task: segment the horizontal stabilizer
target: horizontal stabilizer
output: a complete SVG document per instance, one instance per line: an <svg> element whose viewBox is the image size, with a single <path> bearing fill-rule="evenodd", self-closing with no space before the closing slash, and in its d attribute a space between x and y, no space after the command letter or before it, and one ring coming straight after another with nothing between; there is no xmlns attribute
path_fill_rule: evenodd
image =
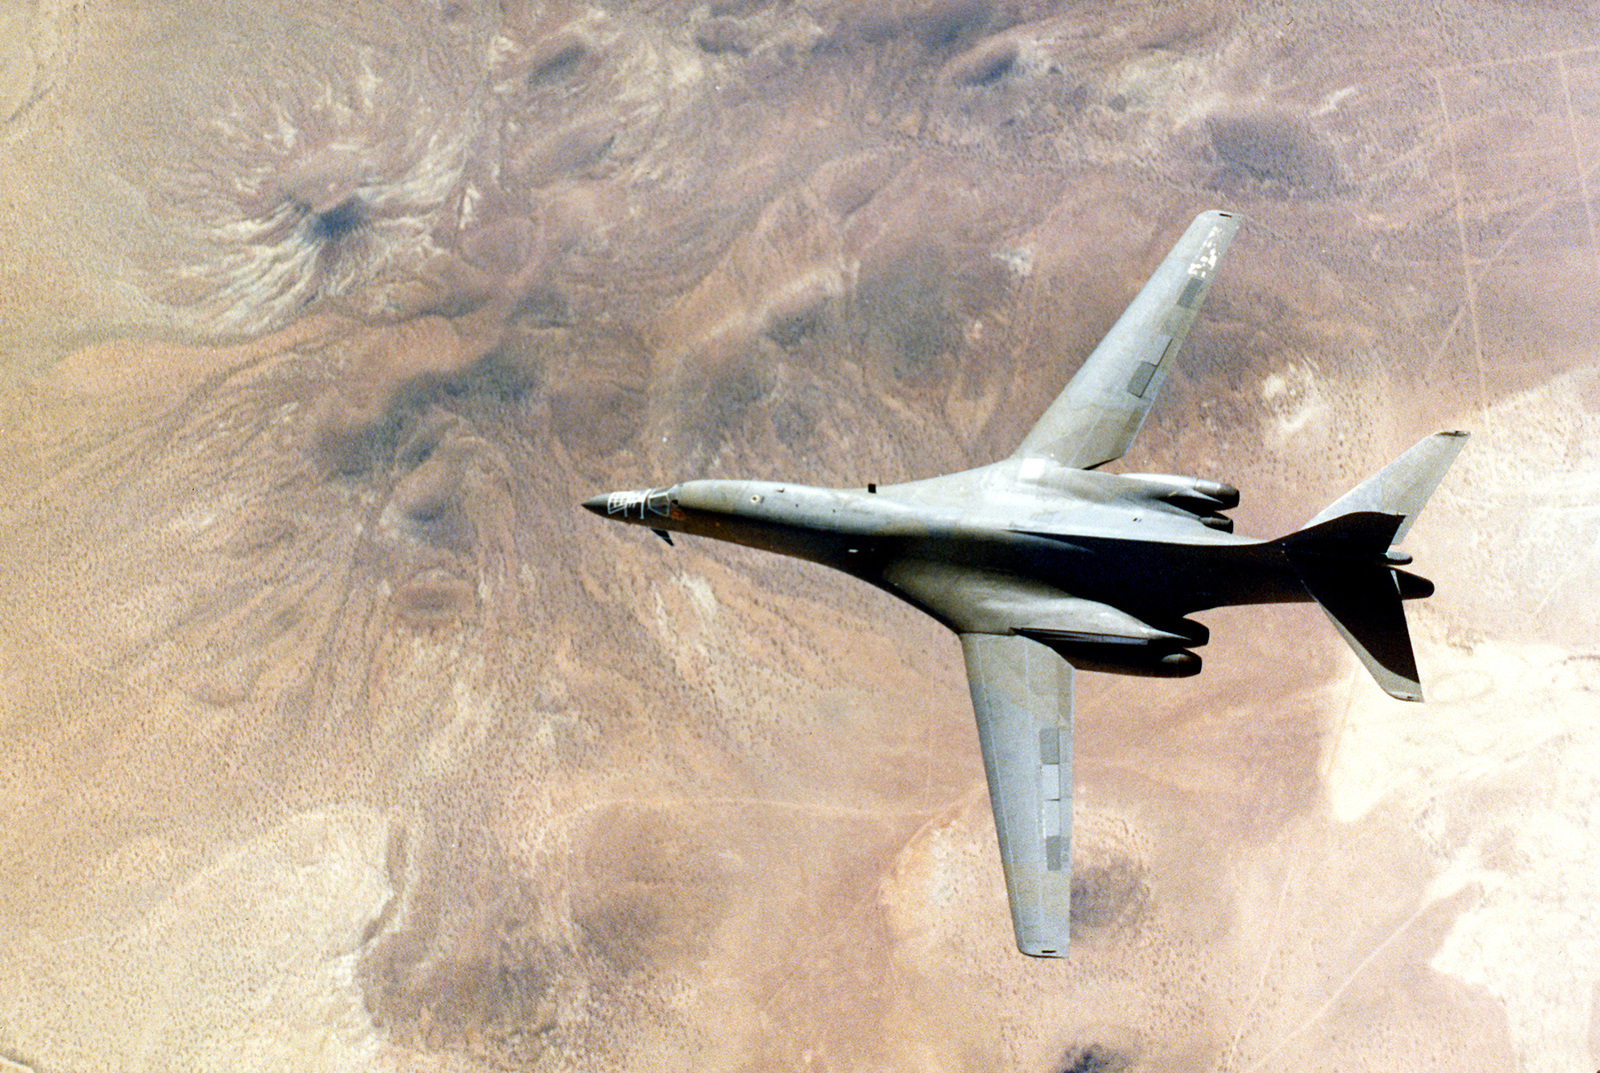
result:
<svg viewBox="0 0 1600 1073"><path fill-rule="evenodd" d="M1399 515L1370 511L1359 511L1335 517L1278 540L1310 595L1319 603L1338 631L1385 691L1398 699L1420 701L1423 697L1402 603L1403 593L1397 573L1386 554L1402 521ZM1432 587L1425 579L1406 574L1417 585Z"/></svg>
<svg viewBox="0 0 1600 1073"><path fill-rule="evenodd" d="M1308 524L1308 529L1331 519L1356 512L1374 512L1398 516L1400 520L1391 542L1398 543L1404 539L1416 517L1433 493L1466 441L1468 433L1461 431L1442 431L1427 437L1399 456L1378 472L1315 516Z"/></svg>
<svg viewBox="0 0 1600 1073"><path fill-rule="evenodd" d="M1402 604L1402 595L1393 569L1378 561L1354 565L1335 558L1290 554L1304 584L1328 616L1334 626L1386 693L1400 700L1419 701L1423 699L1417 667Z"/></svg>
<svg viewBox="0 0 1600 1073"><path fill-rule="evenodd" d="M1353 557L1365 560L1381 555L1398 540L1397 534L1403 519L1397 514L1363 510L1342 514L1325 521L1314 522L1306 528L1282 538L1279 542L1291 555Z"/></svg>

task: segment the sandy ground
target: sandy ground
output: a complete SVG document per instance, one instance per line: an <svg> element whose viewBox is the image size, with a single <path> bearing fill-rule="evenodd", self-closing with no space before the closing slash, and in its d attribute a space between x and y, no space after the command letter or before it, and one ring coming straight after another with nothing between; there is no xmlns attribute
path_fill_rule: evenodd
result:
<svg viewBox="0 0 1600 1073"><path fill-rule="evenodd" d="M664 1070L1581 1070L1600 1067L1600 630L1600 201L1600 54L1590 7L1445 3L1391 17L1340 5L761 4L55 4L0 10L0 557L0 1070ZM1195 211L1218 205L1249 218L1127 469L1220 477L1243 487L1242 532L1285 533L1426 432L1464 426L1475 436L1407 544L1439 595L1409 609L1429 703L1388 701L1311 607L1218 610L1199 679L1079 678L1073 956L1039 963L1014 952L956 640L883 595L814 568L687 540L674 550L577 509L595 491L711 474L852 485L945 473L1007 454Z"/></svg>

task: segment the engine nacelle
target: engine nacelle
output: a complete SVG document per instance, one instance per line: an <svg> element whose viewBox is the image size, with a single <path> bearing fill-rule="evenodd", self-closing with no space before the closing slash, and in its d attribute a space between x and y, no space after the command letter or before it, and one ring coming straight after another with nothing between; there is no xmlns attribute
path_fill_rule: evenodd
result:
<svg viewBox="0 0 1600 1073"><path fill-rule="evenodd" d="M1434 584L1428 579L1401 569L1391 568L1402 600L1420 599L1432 596L1436 590Z"/></svg>
<svg viewBox="0 0 1600 1073"><path fill-rule="evenodd" d="M1199 513L1209 513L1227 510L1237 506L1240 500L1239 490L1223 482L1199 478L1162 474L1124 474L1124 478L1141 486L1147 496Z"/></svg>
<svg viewBox="0 0 1600 1073"><path fill-rule="evenodd" d="M1202 661L1200 656L1188 650L1169 646L1079 641L1029 633L1031 637L1053 649L1077 670L1134 676L1170 678L1189 677L1200 673Z"/></svg>

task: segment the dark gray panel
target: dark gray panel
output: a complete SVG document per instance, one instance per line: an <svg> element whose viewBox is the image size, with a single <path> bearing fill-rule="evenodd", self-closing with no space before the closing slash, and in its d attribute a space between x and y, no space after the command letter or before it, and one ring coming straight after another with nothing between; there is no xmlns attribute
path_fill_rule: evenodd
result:
<svg viewBox="0 0 1600 1073"><path fill-rule="evenodd" d="M1158 368L1155 364L1144 362L1139 365L1129 382L1127 390L1130 394L1139 397L1143 396Z"/></svg>
<svg viewBox="0 0 1600 1073"><path fill-rule="evenodd" d="M1197 277L1191 277L1178 300L1178 304L1185 309L1193 310L1196 306L1196 300L1200 296L1203 286L1203 280Z"/></svg>
<svg viewBox="0 0 1600 1073"><path fill-rule="evenodd" d="M1058 728L1040 729L1040 763L1045 764L1060 764L1060 732Z"/></svg>

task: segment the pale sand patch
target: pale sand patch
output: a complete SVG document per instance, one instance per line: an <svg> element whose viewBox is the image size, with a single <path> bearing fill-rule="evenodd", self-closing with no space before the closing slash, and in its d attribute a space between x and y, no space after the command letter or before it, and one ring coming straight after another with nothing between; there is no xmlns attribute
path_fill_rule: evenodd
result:
<svg viewBox="0 0 1600 1073"><path fill-rule="evenodd" d="M354 974L366 929L392 895L384 867L388 824L368 810L350 807L294 816L273 829L226 851L130 921L110 928L90 916L67 935L11 934L0 941L0 1014L9 1044L23 1054L49 1055L49 1068L92 1070L188 1069L271 1070L310 1068L328 1070L369 1070L383 1045L366 1012ZM115 860L150 857L149 846L131 846Z"/></svg>

